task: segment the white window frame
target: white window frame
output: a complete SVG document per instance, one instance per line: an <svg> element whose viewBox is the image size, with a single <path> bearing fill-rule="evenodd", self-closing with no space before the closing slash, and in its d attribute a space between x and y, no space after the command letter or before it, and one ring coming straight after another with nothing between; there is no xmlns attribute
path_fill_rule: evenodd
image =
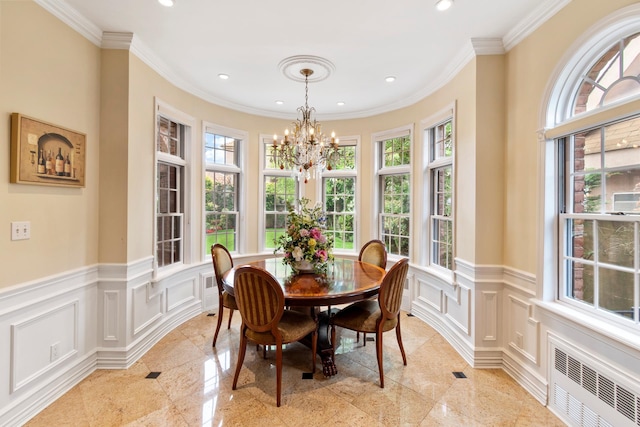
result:
<svg viewBox="0 0 640 427"><path fill-rule="evenodd" d="M246 249L246 233L245 220L246 200L247 194L245 182L245 177L243 171L246 170L247 161L246 148L249 137L248 132L223 126L208 122L203 121L202 143L203 163L203 182L208 171L228 173L233 173L237 175L236 203L237 201L236 212L237 218L235 244L235 249L230 253L244 253ZM239 143L236 147L237 165L207 164L204 154L205 142L205 134L209 133L233 138ZM203 183L202 211L203 213L202 223L203 237L203 261L208 260L210 255L210 248L206 247L206 214L205 195L206 189Z"/></svg>
<svg viewBox="0 0 640 427"><path fill-rule="evenodd" d="M323 206L326 206L326 198L324 180L326 178L348 178L353 177L355 180L355 187L356 191L355 198L354 225L354 248L351 250L339 248L333 252L344 252L349 254L358 252L363 243L360 240L360 222L358 218L360 210L360 191L361 185L358 176L361 169L360 164L360 136L340 136L339 146L355 146L355 170L340 169L326 170L322 173L321 179L316 180L316 194L320 195Z"/></svg>
<svg viewBox="0 0 640 427"><path fill-rule="evenodd" d="M452 281L455 269L456 237L455 205L456 197L455 165L456 147L456 113L455 102L420 122L423 135L423 180L419 186L422 190L421 198L423 202L421 205L423 209L420 216L420 222L423 226L420 232L420 240L425 243L420 246L427 249L420 252L419 261L422 265L434 270L438 274ZM432 243L434 198L434 191L435 185L432 179L433 171L447 166L451 166L452 182L452 202L450 219L452 230L452 266L451 270L432 262L434 256ZM451 136L452 142L452 153L450 157L442 158L432 161L433 142L432 137L435 127L451 120L452 132Z"/></svg>
<svg viewBox="0 0 640 427"><path fill-rule="evenodd" d="M414 240L413 235L413 228L414 224L412 216L415 200L415 188L413 180L412 166L415 160L415 144L413 124L403 126L372 134L370 139L374 145L374 186L373 190L374 196L372 214L372 223L376 228L372 232L376 239L383 240L382 235L383 224L382 215L382 190L380 186L381 177L386 175L401 174L408 174L410 183L410 211L408 215L409 221L409 253L408 258L412 259ZM410 164L392 167L385 167L383 163L382 148L382 144L385 140L408 136L410 140ZM399 259L405 257L395 254L389 253L389 260Z"/></svg>
<svg viewBox="0 0 640 427"><path fill-rule="evenodd" d="M197 121L192 117L176 109L167 103L155 98L154 132L153 149L155 157L154 161L153 222L153 242L152 251L154 259L153 264L154 278L185 266L191 263L197 251L194 247L195 240L192 233L193 216L195 211L193 204L192 187L194 180L191 164L193 148L193 131ZM178 166L182 169L180 180L182 207L182 246L181 251L182 261L159 267L157 257L157 246L158 242L157 227L157 184L158 166L160 162ZM158 125L158 115L184 126L183 158L157 151Z"/></svg>
<svg viewBox="0 0 640 427"><path fill-rule="evenodd" d="M294 176L290 170L282 170L278 168L267 168L266 161L266 155L273 144L273 135L260 134L259 141L260 168L259 185L259 199L258 236L259 252L264 253L273 253L273 249L265 247L265 231L266 213L264 201L265 201L265 178L271 176L290 178L293 177L296 182L296 203L300 198L304 197L305 184L301 184L299 180ZM277 136L278 140L284 136Z"/></svg>

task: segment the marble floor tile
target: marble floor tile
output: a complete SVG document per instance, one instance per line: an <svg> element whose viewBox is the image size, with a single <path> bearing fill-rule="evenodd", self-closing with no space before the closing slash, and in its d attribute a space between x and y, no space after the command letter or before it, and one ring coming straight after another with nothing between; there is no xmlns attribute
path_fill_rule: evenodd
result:
<svg viewBox="0 0 640 427"><path fill-rule="evenodd" d="M186 322L168 334L127 370L97 370L27 423L27 427L74 426L90 427L103 426L265 426L281 427L330 425L337 426L508 426L512 427L563 426L562 422L524 390L505 371L493 369L474 369L433 329L417 318L402 315L402 334L408 364L404 367L394 332L386 333L384 339L385 389L380 387L375 342L357 342L354 331L339 331L340 345L336 352L337 375L329 378L323 377L320 360L316 359L316 372L311 379L303 379L302 373L311 373L311 356L308 348L298 343L287 345L283 352L282 407L276 407L275 350L268 350L266 360L261 349L249 343L236 390L232 388L238 353L240 316L235 312L230 330L225 329L229 311L226 311L215 349L211 344L217 318L204 313ZM463 371L467 379L455 379L452 371ZM151 370L161 374L155 379L145 378Z"/></svg>

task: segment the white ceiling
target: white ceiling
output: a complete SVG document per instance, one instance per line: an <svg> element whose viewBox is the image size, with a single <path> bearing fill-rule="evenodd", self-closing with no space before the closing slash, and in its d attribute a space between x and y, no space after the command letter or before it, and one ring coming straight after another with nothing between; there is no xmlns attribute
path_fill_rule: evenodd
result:
<svg viewBox="0 0 640 427"><path fill-rule="evenodd" d="M304 103L304 84L285 77L279 67L281 61L295 55L319 56L331 62L335 68L327 79L309 84L309 105L315 107L318 119L330 119L364 117L409 105L423 98L445 83L476 54L501 52L510 48L572 0L455 0L452 9L439 13L435 8L435 0L326 0L319 2L284 0L234 0L225 2L210 0L176 0L173 8L163 7L155 0L35 0L98 45L106 47L115 37L104 32L134 33L131 50L177 86L208 101L238 110L270 117L290 118L296 116L296 108ZM391 75L397 78L394 83L386 83L384 78ZM229 80L218 79L220 73L229 74ZM284 105L276 105L275 100L284 100Z"/></svg>

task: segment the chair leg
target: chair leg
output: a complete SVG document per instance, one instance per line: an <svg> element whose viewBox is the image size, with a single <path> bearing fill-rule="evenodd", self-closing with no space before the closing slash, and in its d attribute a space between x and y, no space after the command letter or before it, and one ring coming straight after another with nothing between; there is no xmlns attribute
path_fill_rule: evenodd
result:
<svg viewBox="0 0 640 427"><path fill-rule="evenodd" d="M282 372L282 343L281 341L276 344L276 374L277 380L276 378L277 384L277 407L281 407L281 394Z"/></svg>
<svg viewBox="0 0 640 427"><path fill-rule="evenodd" d="M213 347L215 347L219 331L221 326L224 309L224 308L221 302L220 303L218 316L216 329L214 335L212 346Z"/></svg>
<svg viewBox="0 0 640 427"><path fill-rule="evenodd" d="M403 346L401 335L400 323L400 319L398 319L398 322L396 328L396 333L397 339L402 356L404 365L406 366L407 364L405 352Z"/></svg>
<svg viewBox="0 0 640 427"><path fill-rule="evenodd" d="M367 339L366 338L366 334L367 333L363 332L363 346L366 346Z"/></svg>
<svg viewBox="0 0 640 427"><path fill-rule="evenodd" d="M355 331L357 332L356 338L356 342L359 342L360 334L360 332L359 331Z"/></svg>
<svg viewBox="0 0 640 427"><path fill-rule="evenodd" d="M241 335L239 348L238 359L233 381L232 390L236 390L237 383L239 376L240 371L245 357L247 340L245 334L245 329L243 326L241 329Z"/></svg>
<svg viewBox="0 0 640 427"><path fill-rule="evenodd" d="M376 333L376 351L379 370L380 380L380 384L381 388L384 388L384 382L383 361L383 357L382 353L383 349L382 334L381 327Z"/></svg>
<svg viewBox="0 0 640 427"><path fill-rule="evenodd" d="M230 313L228 321L228 329L230 329L230 327L234 311L234 309L229 309L230 311Z"/></svg>

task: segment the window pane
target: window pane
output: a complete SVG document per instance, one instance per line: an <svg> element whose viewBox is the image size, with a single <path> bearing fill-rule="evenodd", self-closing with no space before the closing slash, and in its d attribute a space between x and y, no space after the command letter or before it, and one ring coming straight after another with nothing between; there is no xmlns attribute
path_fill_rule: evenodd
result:
<svg viewBox="0 0 640 427"><path fill-rule="evenodd" d="M167 153L182 158L183 154L182 139L183 125L160 116L158 116L158 132L156 140L156 150L160 152Z"/></svg>
<svg viewBox="0 0 640 427"><path fill-rule="evenodd" d="M269 176L264 176L265 193L264 207L265 213L265 235L264 242L265 248L271 249L276 247L275 240L285 232L287 213L287 203L295 204L297 197L297 183L296 179L291 177Z"/></svg>
<svg viewBox="0 0 640 427"><path fill-rule="evenodd" d="M325 210L327 217L327 234L334 236L334 248L341 249L353 249L354 220L355 212L355 199L350 189L354 188L355 177L350 177L346 178L323 178L324 184Z"/></svg>
<svg viewBox="0 0 640 427"><path fill-rule="evenodd" d="M335 162L332 163L332 170L354 170L356 166L355 163L355 154L356 146L348 146L339 146L338 156Z"/></svg>
<svg viewBox="0 0 640 427"><path fill-rule="evenodd" d="M383 163L384 167L390 167L410 164L410 139L408 135L403 137L395 138L383 141Z"/></svg>
<svg viewBox="0 0 640 427"><path fill-rule="evenodd" d="M431 145L431 161L452 156L453 147L452 136L452 122L450 120L435 127L431 133L432 144Z"/></svg>
<svg viewBox="0 0 640 427"><path fill-rule="evenodd" d="M238 160L237 149L239 141L234 138L222 135L215 134L206 132L205 135L205 162L208 164L231 165L238 166Z"/></svg>
<svg viewBox="0 0 640 427"><path fill-rule="evenodd" d="M434 171L433 181L435 186L435 199L434 203L435 209L434 214L444 216L450 216L452 203L451 175L452 169L450 165L448 167L436 169Z"/></svg>
<svg viewBox="0 0 640 427"><path fill-rule="evenodd" d="M593 229L595 221L579 219L575 220L568 220L568 229L571 230L571 239L567 248L568 252L568 256L576 258L582 258L588 260L594 260L594 251L593 247L594 241Z"/></svg>
<svg viewBox="0 0 640 427"><path fill-rule="evenodd" d="M433 237L432 242L432 262L437 265L441 266L448 269L452 268L452 220L437 219L433 219L433 224L432 233Z"/></svg>
<svg viewBox="0 0 640 427"><path fill-rule="evenodd" d="M619 315L633 319L634 295L634 278L632 273L625 272L606 268L599 268L599 291L598 295L600 307Z"/></svg>
<svg viewBox="0 0 640 427"><path fill-rule="evenodd" d="M640 33L636 33L614 44L592 67L586 74L575 96L574 107L574 114L590 111L616 101L640 94L640 84L638 80L638 71L635 64L640 52Z"/></svg>
<svg viewBox="0 0 640 427"><path fill-rule="evenodd" d="M581 301L590 305L594 305L594 291L595 287L594 278L594 269L592 265L571 261L569 263L568 280L568 297Z"/></svg>
<svg viewBox="0 0 640 427"><path fill-rule="evenodd" d="M634 224L630 223L615 221L598 221L598 250L599 262L602 262L627 267L633 267L634 263Z"/></svg>

